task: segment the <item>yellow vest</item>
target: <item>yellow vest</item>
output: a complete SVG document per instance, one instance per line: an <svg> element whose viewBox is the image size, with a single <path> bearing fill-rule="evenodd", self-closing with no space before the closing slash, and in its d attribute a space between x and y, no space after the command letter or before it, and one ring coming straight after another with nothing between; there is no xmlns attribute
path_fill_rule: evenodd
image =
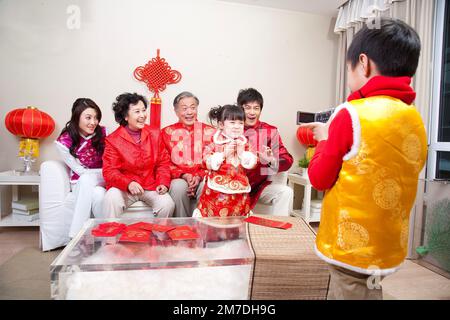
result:
<svg viewBox="0 0 450 320"><path fill-rule="evenodd" d="M389 274L404 261L407 251L410 211L414 203L417 190L418 176L426 161L427 147L426 132L420 115L413 106L407 105L400 100L385 96L377 96L352 101L342 105L336 110L335 114L342 108L346 108L351 115L353 126L353 146L350 152L345 156L338 180L333 187L326 192L323 202L320 225L316 241L316 251L321 258L330 263L361 273L372 274L374 269L381 274Z"/></svg>

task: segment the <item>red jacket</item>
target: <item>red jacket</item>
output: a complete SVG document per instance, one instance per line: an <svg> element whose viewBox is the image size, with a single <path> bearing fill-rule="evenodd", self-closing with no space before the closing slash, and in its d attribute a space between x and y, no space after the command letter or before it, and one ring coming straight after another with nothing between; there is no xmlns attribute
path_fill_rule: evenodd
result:
<svg viewBox="0 0 450 320"><path fill-rule="evenodd" d="M141 132L141 144L136 144L125 128L121 126L117 129L105 139L105 148L103 156L103 174L106 184L107 189L115 187L123 191L128 191L128 184L133 181L139 183L145 190L154 191L158 185L164 185L169 188L171 180L170 175L170 158L163 144L159 129L146 125Z"/></svg>
<svg viewBox="0 0 450 320"><path fill-rule="evenodd" d="M264 122L258 122L254 127L245 127L245 135L248 139L251 148L250 149L254 151L263 152L264 150L263 146L271 147L274 157L279 158L279 164L277 172L287 171L292 166L293 160L292 156L285 147L277 128ZM267 180L268 176L267 174L268 164L258 162L258 165L253 169L246 171L251 185L251 209L255 205L264 188L272 182Z"/></svg>
<svg viewBox="0 0 450 320"><path fill-rule="evenodd" d="M207 172L206 168L202 164L202 157L205 146L209 145L216 130L216 129L206 124L197 121L191 126L187 126L179 122L166 127L161 130L161 134L166 148L171 159L171 163L170 170L172 179L180 178L185 173L189 173L195 176L199 176L203 178Z"/></svg>

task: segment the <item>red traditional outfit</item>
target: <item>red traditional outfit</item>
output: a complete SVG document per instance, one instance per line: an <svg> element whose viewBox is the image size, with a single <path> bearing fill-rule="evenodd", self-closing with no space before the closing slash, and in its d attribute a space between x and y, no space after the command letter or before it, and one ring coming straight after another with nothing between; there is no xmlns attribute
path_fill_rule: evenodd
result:
<svg viewBox="0 0 450 320"><path fill-rule="evenodd" d="M285 147L277 128L264 122L259 121L253 126L245 126L245 135L252 150L255 150L259 152L265 152L264 148L267 147L271 148L274 157L278 159L276 163L270 164L261 162L256 166L246 172L251 186L251 191L250 195L251 201L250 207L253 208L260 196L262 192L271 182L267 177L278 172L288 171L294 161L292 156Z"/></svg>
<svg viewBox="0 0 450 320"><path fill-rule="evenodd" d="M171 179L170 174L170 159L161 138L159 129L147 125L141 130L140 141L136 143L125 127L121 126L117 129L105 139L105 148L103 156L103 174L106 184L107 189L114 187L126 192L128 191L128 185L133 181L139 183L145 190L154 191L158 185L164 185L169 188Z"/></svg>
<svg viewBox="0 0 450 320"><path fill-rule="evenodd" d="M245 136L241 136L235 139L229 137L219 130L214 135L212 144L206 149L204 160L209 171L204 188L200 197L198 206L194 215L198 215L198 210L203 217L216 216L224 217L231 216L246 216L250 211L250 199L249 195L251 188L245 169L251 169L257 165L257 157L254 153L249 151L249 145ZM233 148L233 152L226 158L226 151Z"/></svg>
<svg viewBox="0 0 450 320"><path fill-rule="evenodd" d="M212 141L212 137L216 129L206 124L197 121L191 126L187 126L180 122L168 126L162 129L161 133L163 141L171 159L170 171L172 179L178 179L185 173L193 174L191 176L199 176L202 178L206 175L207 171L203 164L203 153L204 147L209 145Z"/></svg>

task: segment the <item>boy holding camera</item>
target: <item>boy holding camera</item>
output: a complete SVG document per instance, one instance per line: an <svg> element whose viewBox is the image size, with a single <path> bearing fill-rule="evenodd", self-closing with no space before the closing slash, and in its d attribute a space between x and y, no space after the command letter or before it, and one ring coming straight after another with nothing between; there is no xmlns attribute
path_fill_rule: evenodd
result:
<svg viewBox="0 0 450 320"><path fill-rule="evenodd" d="M347 102L339 106L326 124L316 122L302 125L311 128L318 143L308 171L311 183L317 189L326 191L322 208L321 220L316 242L316 253L329 264L331 276L328 299L382 299L382 291L378 280L396 271L406 257L408 241L409 215L415 199L419 173L425 164L427 149L426 132L420 115L411 104L415 98L415 91L410 87L411 77L415 74L420 53L420 40L416 32L403 21L381 18L379 28L369 28L365 26L356 34L347 52L348 84L352 92Z"/></svg>

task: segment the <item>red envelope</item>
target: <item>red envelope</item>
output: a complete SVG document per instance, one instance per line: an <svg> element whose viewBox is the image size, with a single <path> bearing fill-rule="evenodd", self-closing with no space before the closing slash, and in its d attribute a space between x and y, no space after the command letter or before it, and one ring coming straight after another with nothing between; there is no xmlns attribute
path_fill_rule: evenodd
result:
<svg viewBox="0 0 450 320"><path fill-rule="evenodd" d="M200 236L192 230L189 226L180 226L168 232L169 237L173 240L192 240L196 239Z"/></svg>
<svg viewBox="0 0 450 320"><path fill-rule="evenodd" d="M146 230L131 228L127 228L122 234L119 240L121 242L135 242L148 243L150 240L151 234L152 233Z"/></svg>
<svg viewBox="0 0 450 320"><path fill-rule="evenodd" d="M169 231L175 229L175 226L171 226L154 224L152 227L152 232L157 239L161 241L164 241L169 239L169 237L167 233Z"/></svg>
<svg viewBox="0 0 450 320"><path fill-rule="evenodd" d="M127 226L127 228L134 229L144 229L142 230L152 231L153 225L154 224L143 222L138 222Z"/></svg>
<svg viewBox="0 0 450 320"><path fill-rule="evenodd" d="M247 222L255 224L268 227L284 229L288 229L292 227L292 224L290 223L278 221L271 220L263 218L252 216L249 217L243 220Z"/></svg>
<svg viewBox="0 0 450 320"><path fill-rule="evenodd" d="M126 225L121 223L112 222L110 223L106 223L100 224L96 227L91 230L91 234L96 237L113 237L117 235L123 231L126 227Z"/></svg>
<svg viewBox="0 0 450 320"><path fill-rule="evenodd" d="M164 225L153 224L152 227L152 231L161 232L167 232L171 230L176 228L176 226L172 226Z"/></svg>

